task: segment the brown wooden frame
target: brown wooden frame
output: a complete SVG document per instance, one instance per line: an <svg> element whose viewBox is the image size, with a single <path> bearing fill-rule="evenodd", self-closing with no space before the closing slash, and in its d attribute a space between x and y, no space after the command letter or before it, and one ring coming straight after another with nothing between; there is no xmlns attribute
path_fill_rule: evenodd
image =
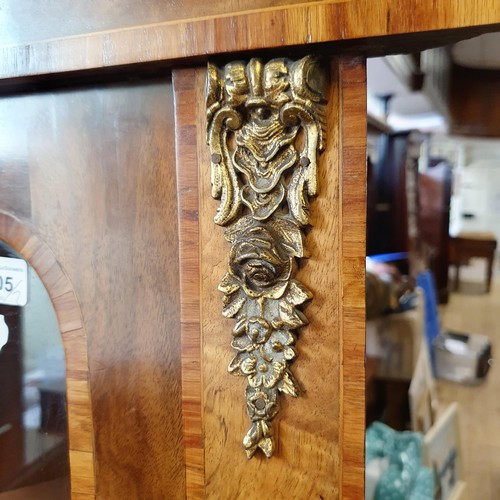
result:
<svg viewBox="0 0 500 500"><path fill-rule="evenodd" d="M324 359L324 369L339 373L332 378L337 387L323 387L327 408L338 408L338 432L338 441L312 438L316 432L313 428L307 430L288 427L290 448L294 437L319 447L332 447L324 452L326 457L338 457L338 466L332 469L332 474L338 474L338 497L357 499L363 496L364 470L364 371L364 335L364 289L365 231L365 162L366 120L364 108L358 104L366 100L366 82L364 58L345 57L332 60L332 96L327 119L328 145L320 161L321 194L312 205L312 218L317 222L310 235L312 251L318 254L308 265L305 281L318 297L309 327L305 330L303 343L308 341L308 350L319 348L333 354L330 360ZM176 108L176 144L178 187L181 297L181 317L184 443L185 447L187 498L200 499L217 491L224 497L231 494L229 490L224 492L205 467L218 467L211 463L207 434L211 434L214 418L206 407L212 395L205 382L220 376L215 373L208 376L203 361L206 356L218 370L227 363L213 339L216 331L223 337L228 326L220 317L220 312L214 304L223 302L216 289L216 283L223 273L226 259L215 259L215 255L223 255L226 242L212 221L215 203L210 196L208 148L205 144L203 110L205 78L205 68L174 71L173 79ZM280 468L286 469L286 458L281 464L274 459L266 465L268 479L255 484L255 494L272 482ZM234 474L242 473L241 464L246 462L242 450L233 450L235 439L231 438L232 444L221 445L234 457ZM231 396L224 388L226 414L223 418L236 426L243 423L231 406ZM312 358L308 364L309 392L315 394ZM239 382L223 371L221 377L238 392ZM307 412L308 405L320 405L317 395L294 414ZM248 462L245 472L254 468L255 462Z"/></svg>

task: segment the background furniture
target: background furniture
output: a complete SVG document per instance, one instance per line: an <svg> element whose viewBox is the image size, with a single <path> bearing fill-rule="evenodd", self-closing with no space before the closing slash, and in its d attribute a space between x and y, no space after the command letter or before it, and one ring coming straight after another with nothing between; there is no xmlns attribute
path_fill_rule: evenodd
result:
<svg viewBox="0 0 500 500"><path fill-rule="evenodd" d="M469 259L477 257L486 259L487 263L486 272L486 291L490 292L494 258L497 242L494 234L487 232L460 232L458 235L450 238L450 263L455 266L456 270L454 282L454 289L458 289L460 278L460 267L465 264L466 265Z"/></svg>
<svg viewBox="0 0 500 500"><path fill-rule="evenodd" d="M431 160L429 169L419 174L419 234L422 252L428 267L433 273L436 282L437 296L439 303L448 303L449 235L450 209L452 176L451 164L438 159Z"/></svg>

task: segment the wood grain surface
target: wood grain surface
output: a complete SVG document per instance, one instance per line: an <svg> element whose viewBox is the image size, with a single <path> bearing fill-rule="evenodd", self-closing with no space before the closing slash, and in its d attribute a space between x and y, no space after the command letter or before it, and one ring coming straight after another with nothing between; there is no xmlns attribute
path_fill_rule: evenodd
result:
<svg viewBox="0 0 500 500"><path fill-rule="evenodd" d="M80 377L83 327L87 335L94 437L96 493L98 499L181 499L185 493L184 458L182 436L178 253L173 106L171 83L166 79L157 81L28 95L3 99L0 104L0 171L7 172L21 161L29 165L29 200L24 192L9 199L8 210L51 248L57 262L67 273L81 310L81 317L75 314L79 307L56 273L37 268L38 251L33 247L33 255L27 255L47 286L58 290L54 303L68 350L70 405L70 426L87 429L90 419L74 410L78 402L85 400L85 378ZM71 463L88 479L92 477L92 462L85 453L92 440L73 435L73 442L79 445L71 454ZM7 232L6 240L15 248L31 248L29 234L21 233L12 236ZM75 498L90 493L83 482L72 486ZM1 178L2 191L14 188Z"/></svg>
<svg viewBox="0 0 500 500"><path fill-rule="evenodd" d="M464 135L476 137L500 137L500 71L496 70L466 68L454 65L451 71L449 109L451 121L451 133L455 135Z"/></svg>
<svg viewBox="0 0 500 500"><path fill-rule="evenodd" d="M139 3L135 0L93 0L91 6L84 0L62 0L42 3L37 0L3 0L2 6L6 14L0 16L0 45L25 44L43 40L79 35L91 32L99 32L123 29L132 26L163 23L202 17L226 16L230 13L236 13L272 9L306 3L324 3L328 0L240 0L232 3L225 0L213 0L209 2L202 0L143 0Z"/></svg>
<svg viewBox="0 0 500 500"><path fill-rule="evenodd" d="M247 0L204 2L200 0L166 3L155 0L133 5L129 0L115 0L112 10L107 2L100 0L92 9L82 8L83 1L72 2L68 9L57 8L65 17L65 23L58 22L57 14L46 24L39 22L52 12L40 13L40 7L14 9L23 21L20 26L16 26L15 17L7 20L12 45L0 47L0 78L3 86L32 85L45 74L66 73L59 78L67 78L75 71L74 78L82 78L84 72L132 66L132 74L151 63L174 64L180 59L196 58L205 59L208 55L231 53L253 50L303 46L306 51L316 51L322 49L311 44L362 39L358 49L366 53L402 52L406 38L397 37L390 39L389 35L421 36L425 47L447 44L444 30L463 28L460 37L465 38L481 32L500 30L500 11L497 0L335 0L302 2L302 3L261 0L252 3L257 10L246 10L251 3ZM22 35L16 45L16 33L24 30L28 26L50 26L49 30L38 35L51 39L22 41ZM87 32L70 36L63 35L81 32L84 26ZM67 13L72 22L67 24ZM26 6L36 4L33 0Z"/></svg>
<svg viewBox="0 0 500 500"><path fill-rule="evenodd" d="M299 356L292 368L304 390L304 394L297 399L281 397L282 408L275 422L277 449L271 461L259 456L247 461L241 443L248 426L244 399L245 380L227 374L227 366L232 356L231 339L232 321L221 317L222 298L217 286L227 267L229 245L223 237L223 230L212 222L218 203L211 198L209 152L205 140L205 69L174 71L176 103L177 131L178 173L183 172L179 190L181 207L187 196L180 226L180 239L193 245L188 255L181 255L181 264L195 281L189 284L189 295L181 299L191 304L198 285L202 323L183 325L183 340L190 341L182 364L196 380L196 385L183 385L183 398L199 398L201 413L194 419L185 417L184 438L187 443L194 434L203 438L190 441L196 454L186 456L189 498L241 499L246 498L361 498L363 494L364 468L364 280L365 143L366 139L364 60L347 58L332 61L332 81L327 120L327 150L320 158L320 194L311 205L312 229L306 237L312 258L303 262L298 277L315 295L306 312L311 323L301 332L297 345ZM198 463L204 453L204 468ZM201 360L193 360L192 355L199 356L201 350ZM195 252L199 252L199 271ZM197 475L188 474L191 468Z"/></svg>
<svg viewBox="0 0 500 500"><path fill-rule="evenodd" d="M179 263L181 306L180 312L181 326L183 439L185 451L186 481L186 498L191 499L204 498L205 493L204 476L205 472L203 442L203 431L202 358L200 338L200 263L199 214L198 160L197 145L197 113L200 108L194 105L195 92L204 76L203 72L192 69L174 71L173 79L175 110L176 160L179 227Z"/></svg>
<svg viewBox="0 0 500 500"><path fill-rule="evenodd" d="M364 497L365 401L365 287L366 191L366 108L366 71L364 58L343 57L338 60L339 103L340 139L341 190L340 221L339 230L341 235L340 254L341 266L339 279L342 292L339 317L341 322L340 331L341 360L340 369L340 420L341 477L340 486L342 499L357 500Z"/></svg>
<svg viewBox="0 0 500 500"><path fill-rule="evenodd" d="M63 271L49 247L17 219L5 212L0 212L0 238L18 252L34 269L42 281L53 303L62 337L66 358L67 408L71 484L73 493L83 499L88 500L95 498L93 423L90 398L86 334L82 324L81 311L68 278Z"/></svg>

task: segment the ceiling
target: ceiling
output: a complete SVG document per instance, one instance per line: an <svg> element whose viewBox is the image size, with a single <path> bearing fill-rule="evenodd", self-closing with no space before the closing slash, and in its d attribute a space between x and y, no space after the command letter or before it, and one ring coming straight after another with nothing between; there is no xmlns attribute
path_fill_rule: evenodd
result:
<svg viewBox="0 0 500 500"><path fill-rule="evenodd" d="M465 67L477 69L491 69L496 70L500 69L500 32L495 33L488 33L472 39L462 41L457 43L452 46L451 51L452 58L455 63Z"/></svg>
<svg viewBox="0 0 500 500"><path fill-rule="evenodd" d="M389 125L396 130L418 128L423 131L433 131L437 129L441 132L446 125L444 117L438 112L428 96L420 91L414 92L398 77L386 57L372 58L367 60L368 106L368 112L380 120L386 120ZM389 115L385 116L382 103L379 98L388 95L392 96L388 105Z"/></svg>
<svg viewBox="0 0 500 500"><path fill-rule="evenodd" d="M379 119L386 120L389 125L396 130L417 128L423 131L447 132L447 119L443 112L443 107L436 106L436 100L429 97L429 92L413 91L394 69L394 65L390 63L390 56L378 58L370 58L367 62L368 104L368 112ZM500 70L500 33L490 33L454 44L450 49L451 60L456 64L470 68L479 69ZM392 95L388 105L389 114L385 116L383 104L379 97Z"/></svg>

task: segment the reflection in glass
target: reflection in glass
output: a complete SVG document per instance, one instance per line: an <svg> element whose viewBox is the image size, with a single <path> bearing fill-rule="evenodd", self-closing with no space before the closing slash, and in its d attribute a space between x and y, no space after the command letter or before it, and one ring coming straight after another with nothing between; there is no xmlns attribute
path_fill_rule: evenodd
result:
<svg viewBox="0 0 500 500"><path fill-rule="evenodd" d="M64 500L70 498L66 399L65 362L62 341L52 303L41 281L34 270L28 264L28 303L22 307L0 304L0 500L32 499L41 500ZM0 257L21 258L9 246L0 241Z"/></svg>

